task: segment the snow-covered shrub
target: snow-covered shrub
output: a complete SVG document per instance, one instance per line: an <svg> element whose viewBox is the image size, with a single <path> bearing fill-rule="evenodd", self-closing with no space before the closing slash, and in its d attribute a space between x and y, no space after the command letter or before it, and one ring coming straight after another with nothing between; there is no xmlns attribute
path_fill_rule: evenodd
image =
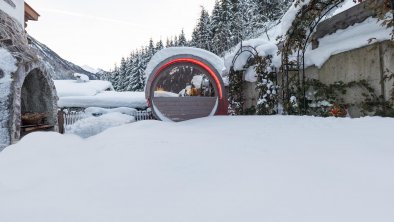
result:
<svg viewBox="0 0 394 222"><path fill-rule="evenodd" d="M116 112L110 113L97 117L92 116L78 121L67 129L67 132L73 134L77 135L83 138L87 138L98 134L110 128L130 123L135 122L135 117L128 115L123 114Z"/></svg>
<svg viewBox="0 0 394 222"><path fill-rule="evenodd" d="M257 105L257 109L256 111L258 115L272 115L277 114L278 100L278 93L279 87L276 83L277 74L271 66L272 61L270 56L265 57L259 57L257 60L256 73L258 78L257 85L257 89L259 92L259 99Z"/></svg>
<svg viewBox="0 0 394 222"><path fill-rule="evenodd" d="M233 69L231 69L229 75L229 93L228 91L229 111L230 115L242 115L244 112L243 108L244 108L243 84L243 71L236 71Z"/></svg>

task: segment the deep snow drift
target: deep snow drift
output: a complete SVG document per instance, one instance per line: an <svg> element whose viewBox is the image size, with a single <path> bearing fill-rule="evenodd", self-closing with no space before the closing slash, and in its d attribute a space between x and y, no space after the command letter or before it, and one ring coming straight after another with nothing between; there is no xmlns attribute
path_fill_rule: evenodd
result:
<svg viewBox="0 0 394 222"><path fill-rule="evenodd" d="M110 221L167 222L244 222L254 221L275 222L394 222L394 147L393 143L394 119L377 118L349 119L274 116L270 117L214 117L179 123L169 123L153 121L140 122L111 129L101 134L84 140L72 135L63 136L53 133L38 133L27 136L22 141L0 153L0 220L8 222L28 221L33 222L106 222Z"/></svg>

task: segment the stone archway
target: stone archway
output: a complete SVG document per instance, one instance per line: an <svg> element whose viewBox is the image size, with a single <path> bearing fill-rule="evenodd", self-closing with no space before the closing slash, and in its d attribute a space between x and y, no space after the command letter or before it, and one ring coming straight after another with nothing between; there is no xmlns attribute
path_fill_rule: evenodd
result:
<svg viewBox="0 0 394 222"><path fill-rule="evenodd" d="M30 128L37 127L42 130L54 130L57 120L52 114L54 113L53 100L53 93L45 77L40 69L36 68L29 72L26 77L23 83L21 90L21 116L22 120L21 129L21 137L28 133L26 130L29 126ZM36 121L31 122L27 122L24 118L29 115L31 116L34 115L38 116L42 115L42 117Z"/></svg>
<svg viewBox="0 0 394 222"><path fill-rule="evenodd" d="M42 125L42 130L53 131L58 131L57 112L57 101L58 99L56 91L52 78L51 72L42 62L35 62L20 66L16 74L16 78L12 87L13 93L13 99L11 125L11 137L12 143L16 142L27 133L25 130L28 124L28 123L22 121L22 115L29 113L40 113L45 114L45 118L43 118L41 122L32 125Z"/></svg>

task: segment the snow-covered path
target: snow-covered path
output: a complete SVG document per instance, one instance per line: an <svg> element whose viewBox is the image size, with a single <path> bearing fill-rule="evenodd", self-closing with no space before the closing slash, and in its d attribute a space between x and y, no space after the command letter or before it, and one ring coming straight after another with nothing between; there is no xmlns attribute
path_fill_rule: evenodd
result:
<svg viewBox="0 0 394 222"><path fill-rule="evenodd" d="M0 153L0 221L5 222L106 222L110 221L163 222L247 222L257 221L272 222L394 222L394 119L377 118L347 119L275 116L271 117L214 117L175 124L155 121L140 122L112 129L85 140L69 135L63 136L52 133L38 133L27 136L19 143Z"/></svg>

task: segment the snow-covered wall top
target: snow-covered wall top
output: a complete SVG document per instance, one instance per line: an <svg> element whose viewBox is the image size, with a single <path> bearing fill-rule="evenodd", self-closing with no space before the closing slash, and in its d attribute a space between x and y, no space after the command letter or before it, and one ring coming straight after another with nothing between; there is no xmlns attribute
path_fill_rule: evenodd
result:
<svg viewBox="0 0 394 222"><path fill-rule="evenodd" d="M9 15L14 18L22 25L24 24L24 0L0 0L0 9Z"/></svg>
<svg viewBox="0 0 394 222"><path fill-rule="evenodd" d="M333 55L359 48L375 43L391 39L391 30L383 26L382 22L375 18L369 18L361 23L354 24L354 25L349 27L345 30L339 30L332 34L319 39L319 47L312 50L311 45L307 50L305 56L305 63L306 67L315 66L321 68L328 59Z"/></svg>
<svg viewBox="0 0 394 222"><path fill-rule="evenodd" d="M148 77L153 74L153 70L162 62L174 56L179 55L192 55L207 60L222 76L224 72L225 74L225 67L223 59L216 55L212 53L202 49L187 47L172 47L170 48L166 48L158 52L154 55L149 63L145 72L146 79L150 79Z"/></svg>

